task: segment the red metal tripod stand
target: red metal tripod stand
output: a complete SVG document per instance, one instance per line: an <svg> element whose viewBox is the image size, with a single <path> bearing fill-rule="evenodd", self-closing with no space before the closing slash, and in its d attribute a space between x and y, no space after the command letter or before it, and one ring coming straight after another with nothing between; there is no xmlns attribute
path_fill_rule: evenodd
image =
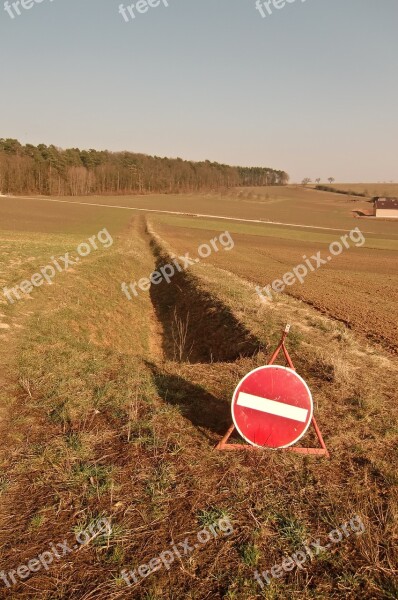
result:
<svg viewBox="0 0 398 600"><path fill-rule="evenodd" d="M280 449L281 450L287 452L293 452L303 454L307 454L330 457L329 453L324 442L321 432L313 416L312 423L321 447L321 448L289 447ZM261 450L262 448L245 444L232 444L227 442L235 429L235 425L233 423L224 436L214 449L219 450L228 450L232 451L237 450ZM285 345L285 341L290 329L290 325L286 325L280 342L267 364L272 366L282 350L285 357L287 365L293 370L296 370L287 349Z"/></svg>

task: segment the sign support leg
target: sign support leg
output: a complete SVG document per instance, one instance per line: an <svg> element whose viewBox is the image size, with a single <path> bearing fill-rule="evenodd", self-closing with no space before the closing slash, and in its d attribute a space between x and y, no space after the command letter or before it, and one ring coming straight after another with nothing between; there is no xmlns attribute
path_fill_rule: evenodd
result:
<svg viewBox="0 0 398 600"><path fill-rule="evenodd" d="M287 452L292 452L302 454L306 454L324 456L331 458L324 441L320 430L314 417L312 419L312 424L316 433L321 448L314 448L292 447L278 449ZM233 423L215 448L217 450L227 450L231 451L240 450L259 450L263 449L256 446L251 446L247 444L231 444L227 442L235 429L235 425ZM287 364L291 369L296 370L285 345L285 341L290 329L290 325L286 325L285 329L282 335L281 341L269 360L268 365L272 365L275 361L282 350Z"/></svg>

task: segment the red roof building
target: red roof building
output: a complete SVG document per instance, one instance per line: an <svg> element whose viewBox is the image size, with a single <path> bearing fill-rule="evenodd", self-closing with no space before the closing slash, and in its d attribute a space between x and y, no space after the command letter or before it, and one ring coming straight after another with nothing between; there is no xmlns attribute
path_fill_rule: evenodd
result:
<svg viewBox="0 0 398 600"><path fill-rule="evenodd" d="M373 199L374 205L374 216L378 218L398 218L398 197L376 197Z"/></svg>

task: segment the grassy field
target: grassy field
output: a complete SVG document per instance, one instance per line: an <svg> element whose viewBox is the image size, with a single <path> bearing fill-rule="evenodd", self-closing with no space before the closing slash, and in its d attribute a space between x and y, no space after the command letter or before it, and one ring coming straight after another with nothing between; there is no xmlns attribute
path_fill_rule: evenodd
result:
<svg viewBox="0 0 398 600"><path fill-rule="evenodd" d="M354 219L355 211L369 210L373 207L367 199L317 191L300 186L270 187L235 189L205 194L197 194L130 196L92 196L60 198L64 202L89 203L130 208L184 212L252 220L257 219L319 227L335 228L349 230L360 223L367 231L398 238L396 223L371 220ZM8 211L8 218L16 222L16 211L20 210L23 212L27 202L20 199L3 199L1 201L4 211ZM43 202L41 208L38 203L33 204L45 215L50 202Z"/></svg>
<svg viewBox="0 0 398 600"><path fill-rule="evenodd" d="M397 597L397 473L398 410L396 405L397 365L394 357L396 230L390 223L374 223L363 247L349 249L272 301L261 301L254 287L271 283L309 255L326 249L340 234L335 232L130 212L118 209L0 198L0 289L20 283L56 257L75 248L105 227L114 238L111 247L100 247L68 270L57 273L52 285L43 285L12 305L4 299L0 307L1 369L0 380L0 569L10 586L0 581L0 598L46 600L201 599L377 599ZM293 324L287 345L297 368L312 389L317 420L331 454L331 459L277 452L223 453L213 448L231 422L229 403L235 386L249 370L266 363L286 322ZM328 206L316 192L289 188L280 192L232 192L226 195L84 199L80 201L180 210L275 220L310 220L305 224L353 229L361 222L351 217L350 204L332 194ZM175 253L197 255L197 248L228 228L236 245L229 251L222 249L165 282L128 299L121 291L121 282L136 282L172 260ZM311 542L325 547L288 571L274 569L275 576L261 587L254 572L268 572ZM17 569L61 541L70 545L70 552L53 557L52 563L20 578ZM74 548L76 532L85 530L104 517L112 528ZM149 575L144 566L177 545L181 553ZM347 531L327 549L330 533L355 518L363 525L359 531ZM136 571L129 588L122 576L123 569ZM302 444L317 445L310 430ZM211 532L206 542L198 541L199 531Z"/></svg>
<svg viewBox="0 0 398 600"><path fill-rule="evenodd" d="M376 341L396 353L398 334L398 294L398 276L396 266L398 250L398 242L395 238L376 234L364 234L364 244L358 247L353 243L339 255L313 272L308 268L308 274L301 284L299 280L285 289L286 293L315 307L320 311L340 321L366 339ZM262 288L276 280L281 280L284 274L304 262L303 256L310 257L320 252L324 260L328 253L329 244L341 238L337 233L258 225L239 224L227 221L222 223L205 219L190 219L165 215L151 217L163 237L174 245L179 252L191 251L194 255L198 247L206 240L211 239L215 232L227 229L233 237L235 243L234 252L220 252L211 256L210 261L216 265L245 279ZM275 294L274 301L278 301L279 294Z"/></svg>
<svg viewBox="0 0 398 600"><path fill-rule="evenodd" d="M398 196L398 183L376 183L360 184L356 183L350 184L341 184L335 183L330 186L338 190L351 191L359 193L364 193L367 197L384 196L390 196L394 197Z"/></svg>

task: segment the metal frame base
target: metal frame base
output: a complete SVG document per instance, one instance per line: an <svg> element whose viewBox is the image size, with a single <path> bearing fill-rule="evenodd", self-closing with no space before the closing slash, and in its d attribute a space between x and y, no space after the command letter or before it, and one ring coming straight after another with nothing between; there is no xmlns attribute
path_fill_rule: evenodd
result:
<svg viewBox="0 0 398 600"><path fill-rule="evenodd" d="M331 457L328 451L319 428L314 417L313 416L311 423L314 428L321 447L321 448L290 447L278 449L261 448L256 446L252 446L248 444L232 444L227 442L235 429L235 425L233 423L226 433L214 449L219 450L235 451L244 450L254 451L263 450L272 450L302 454ZM290 325L286 325L280 342L267 364L272 365L282 350L288 366L295 371L295 368L285 345L285 341L290 330Z"/></svg>

